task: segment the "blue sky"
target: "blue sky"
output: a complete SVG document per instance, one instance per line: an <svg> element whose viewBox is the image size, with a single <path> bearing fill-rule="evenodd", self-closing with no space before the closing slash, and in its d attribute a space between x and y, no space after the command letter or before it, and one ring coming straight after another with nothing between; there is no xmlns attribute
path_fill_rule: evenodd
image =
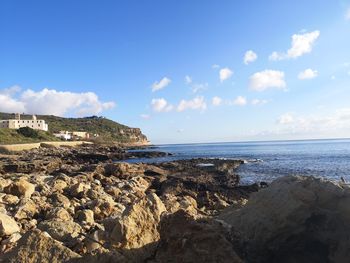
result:
<svg viewBox="0 0 350 263"><path fill-rule="evenodd" d="M350 137L350 1L248 1L174 1L29 1L5 0L0 2L0 111L51 114L70 116L102 115L127 125L140 128L155 143L201 142Z"/></svg>

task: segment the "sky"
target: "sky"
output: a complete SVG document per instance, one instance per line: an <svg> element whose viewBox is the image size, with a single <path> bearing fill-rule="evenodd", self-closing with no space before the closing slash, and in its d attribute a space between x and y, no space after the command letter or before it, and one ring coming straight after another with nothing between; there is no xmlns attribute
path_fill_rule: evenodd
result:
<svg viewBox="0 0 350 263"><path fill-rule="evenodd" d="M119 1L69 0L51 1L1 0L0 5L0 111L78 117L95 115L103 116L132 127L139 127L153 143L183 143L297 139L340 138L350 137L350 0L267 1L197 0L131 0Z"/></svg>

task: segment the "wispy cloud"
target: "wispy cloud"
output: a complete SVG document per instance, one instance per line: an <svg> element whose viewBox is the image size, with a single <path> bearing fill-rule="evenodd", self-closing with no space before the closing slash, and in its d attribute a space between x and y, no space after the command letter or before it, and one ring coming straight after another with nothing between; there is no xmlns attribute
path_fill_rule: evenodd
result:
<svg viewBox="0 0 350 263"><path fill-rule="evenodd" d="M153 92L163 89L168 86L171 82L171 81L168 77L164 77L159 81L157 81L153 83L152 88L152 92Z"/></svg>
<svg viewBox="0 0 350 263"><path fill-rule="evenodd" d="M205 110L207 107L207 105L205 101L203 96L198 96L191 100L181 100L177 108L177 111L181 112L189 109L196 110Z"/></svg>
<svg viewBox="0 0 350 263"><path fill-rule="evenodd" d="M192 78L188 75L186 75L185 78L185 83L187 84L191 84L192 82Z"/></svg>
<svg viewBox="0 0 350 263"><path fill-rule="evenodd" d="M218 97L219 96L214 96L212 99L212 105L215 106L220 106L221 105L223 101L222 98Z"/></svg>
<svg viewBox="0 0 350 263"><path fill-rule="evenodd" d="M268 103L268 100L262 99L253 99L251 102L252 105L263 105Z"/></svg>
<svg viewBox="0 0 350 263"><path fill-rule="evenodd" d="M346 20L350 20L350 7L349 7L346 12L345 17Z"/></svg>
<svg viewBox="0 0 350 263"><path fill-rule="evenodd" d="M245 106L247 104L247 100L246 98L242 96L238 96L237 98L233 100L232 104L234 105L241 106Z"/></svg>
<svg viewBox="0 0 350 263"><path fill-rule="evenodd" d="M339 136L347 136L350 128L350 108L341 108L329 113L328 116L322 115L298 116L291 113L286 113L280 116L277 120L280 129L279 132L281 133L296 134L302 134L307 135L312 137Z"/></svg>
<svg viewBox="0 0 350 263"><path fill-rule="evenodd" d="M274 61L279 60L295 58L299 57L303 55L311 52L313 48L313 45L320 35L320 31L317 30L312 32L301 34L293 34L292 39L291 48L285 53L278 52L274 51L269 57L269 59Z"/></svg>
<svg viewBox="0 0 350 263"><path fill-rule="evenodd" d="M142 114L139 116L143 119L147 120L151 118L152 117L148 114Z"/></svg>

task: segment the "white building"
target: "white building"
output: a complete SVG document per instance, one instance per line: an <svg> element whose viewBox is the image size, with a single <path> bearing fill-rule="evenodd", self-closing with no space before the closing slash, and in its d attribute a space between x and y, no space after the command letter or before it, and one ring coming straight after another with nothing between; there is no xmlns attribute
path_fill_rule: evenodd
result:
<svg viewBox="0 0 350 263"><path fill-rule="evenodd" d="M53 135L58 138L65 140L69 140L84 139L89 139L90 135L88 132L74 131L61 131L58 133L54 133Z"/></svg>
<svg viewBox="0 0 350 263"><path fill-rule="evenodd" d="M46 120L37 120L36 116L34 115L33 115L31 120L21 120L20 115L21 114L16 114L15 117L15 119L4 120L0 120L0 128L18 129L24 127L29 127L33 129L38 130L48 131L48 124L44 121Z"/></svg>
<svg viewBox="0 0 350 263"><path fill-rule="evenodd" d="M71 140L72 138L71 132L70 134L68 131L60 131L60 133L54 133L53 135L58 138L65 140Z"/></svg>

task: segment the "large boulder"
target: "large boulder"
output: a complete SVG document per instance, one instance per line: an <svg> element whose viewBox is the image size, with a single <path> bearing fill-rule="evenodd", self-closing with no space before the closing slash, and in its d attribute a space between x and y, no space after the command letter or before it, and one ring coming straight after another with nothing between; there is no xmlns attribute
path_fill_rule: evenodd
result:
<svg viewBox="0 0 350 263"><path fill-rule="evenodd" d="M276 180L267 188L253 195L245 206L239 210L233 211L228 211L221 216L223 220L232 225L240 241L241 252L248 262L349 262L350 254L350 227L349 223L350 217L350 191L349 187L336 184L325 180L312 177L288 176Z"/></svg>
<svg viewBox="0 0 350 263"><path fill-rule="evenodd" d="M216 221L204 219L199 219L197 220L184 210L179 210L178 212L168 215L162 219L160 226L160 231L161 239L155 256L156 262L186 262L190 263L201 262L221 262L234 263L243 262L237 255L230 240L230 231L223 225Z"/></svg>
<svg viewBox="0 0 350 263"><path fill-rule="evenodd" d="M78 254L65 247L60 243L50 237L47 233L38 230L34 230L26 233L19 241L16 247L8 253L0 257L0 262L8 263L29 262L33 263L37 262L44 263L56 263L67 262L72 259L80 257Z"/></svg>
<svg viewBox="0 0 350 263"><path fill-rule="evenodd" d="M165 206L156 194L152 193L136 202L125 210L121 218L116 220L110 236L111 242L117 247L128 250L139 249L140 253L139 258L148 258L153 252L159 239L159 233L157 228L161 218L162 213L166 211Z"/></svg>

